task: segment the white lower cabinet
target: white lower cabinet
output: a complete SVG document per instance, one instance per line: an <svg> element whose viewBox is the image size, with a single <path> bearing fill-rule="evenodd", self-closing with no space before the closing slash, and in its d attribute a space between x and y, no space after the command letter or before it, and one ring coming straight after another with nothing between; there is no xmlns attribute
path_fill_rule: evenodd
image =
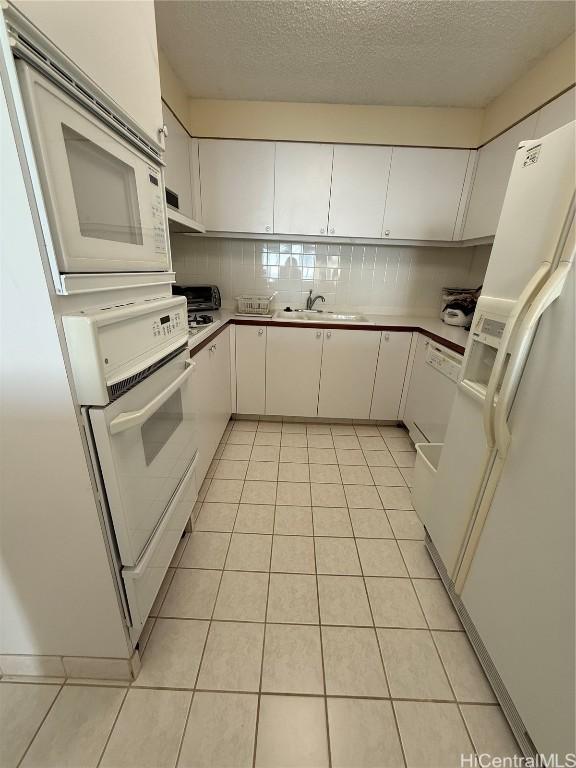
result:
<svg viewBox="0 0 576 768"><path fill-rule="evenodd" d="M266 349L266 403L265 414L270 415L312 417L317 415L320 372L322 357L322 344L323 330L309 328L268 327Z"/></svg>
<svg viewBox="0 0 576 768"><path fill-rule="evenodd" d="M196 381L198 401L198 450L197 483L202 482L210 465L231 414L230 341L230 329L227 328L197 354L193 358L196 363Z"/></svg>
<svg viewBox="0 0 576 768"><path fill-rule="evenodd" d="M301 327L255 326L236 326L236 362L237 412L244 414L262 414L279 416L393 420L398 419L412 335L406 332L382 332L372 330L320 329Z"/></svg>
<svg viewBox="0 0 576 768"><path fill-rule="evenodd" d="M324 334L320 387L317 416L331 418L369 419L381 335L378 331L357 330L326 330Z"/></svg>
<svg viewBox="0 0 576 768"><path fill-rule="evenodd" d="M381 335L375 381L370 413L370 418L376 420L397 420L399 416L400 403L404 386L411 343L413 334L405 332L395 332L383 331Z"/></svg>
<svg viewBox="0 0 576 768"><path fill-rule="evenodd" d="M267 331L266 327L254 325L237 325L235 329L236 361L236 412L240 414L264 414L266 401L266 353Z"/></svg>

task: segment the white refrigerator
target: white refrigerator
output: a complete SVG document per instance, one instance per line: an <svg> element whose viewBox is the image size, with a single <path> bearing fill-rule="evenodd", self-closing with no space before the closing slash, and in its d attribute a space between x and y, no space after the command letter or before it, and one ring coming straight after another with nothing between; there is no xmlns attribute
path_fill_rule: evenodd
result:
<svg viewBox="0 0 576 768"><path fill-rule="evenodd" d="M575 429L574 178L575 122L541 138L521 143L516 154L484 284L471 329L456 396L435 477L427 498L419 490L416 470L415 506L426 527L428 546L524 753L576 752L574 697L575 664Z"/></svg>

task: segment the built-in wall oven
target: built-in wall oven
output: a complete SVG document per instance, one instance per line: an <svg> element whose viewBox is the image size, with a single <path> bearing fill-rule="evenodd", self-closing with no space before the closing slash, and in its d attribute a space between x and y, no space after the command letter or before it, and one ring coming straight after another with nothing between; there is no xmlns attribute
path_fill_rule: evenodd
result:
<svg viewBox="0 0 576 768"><path fill-rule="evenodd" d="M17 70L45 203L50 222L59 271L69 273L167 271L170 266L161 164L152 154L147 155L120 133L116 131L57 84L22 60L18 60Z"/></svg>
<svg viewBox="0 0 576 768"><path fill-rule="evenodd" d="M116 576L129 618L134 643L140 633L191 514L197 495L195 471L198 453L194 363L189 357L186 300L182 297L169 297L117 306L92 309L65 316L63 320L75 383L89 440L105 524L116 565Z"/></svg>

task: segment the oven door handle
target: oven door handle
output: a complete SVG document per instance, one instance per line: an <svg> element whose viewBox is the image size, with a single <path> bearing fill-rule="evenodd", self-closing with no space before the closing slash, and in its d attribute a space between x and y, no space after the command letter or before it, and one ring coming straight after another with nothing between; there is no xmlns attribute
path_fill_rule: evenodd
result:
<svg viewBox="0 0 576 768"><path fill-rule="evenodd" d="M161 392L152 399L142 408L138 410L121 413L112 420L109 425L109 432L113 435L142 424L148 419L150 415L160 408L176 390L180 388L183 384L194 371L196 365L196 361L185 361L185 371L179 375Z"/></svg>

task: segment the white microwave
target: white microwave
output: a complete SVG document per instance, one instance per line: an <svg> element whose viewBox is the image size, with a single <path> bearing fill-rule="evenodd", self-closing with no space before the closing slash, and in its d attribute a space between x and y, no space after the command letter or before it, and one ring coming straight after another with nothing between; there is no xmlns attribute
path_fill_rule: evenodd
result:
<svg viewBox="0 0 576 768"><path fill-rule="evenodd" d="M50 222L59 271L63 273L84 273L166 271L170 268L161 164L146 156L46 77L25 62L17 61L18 74L45 203Z"/></svg>

